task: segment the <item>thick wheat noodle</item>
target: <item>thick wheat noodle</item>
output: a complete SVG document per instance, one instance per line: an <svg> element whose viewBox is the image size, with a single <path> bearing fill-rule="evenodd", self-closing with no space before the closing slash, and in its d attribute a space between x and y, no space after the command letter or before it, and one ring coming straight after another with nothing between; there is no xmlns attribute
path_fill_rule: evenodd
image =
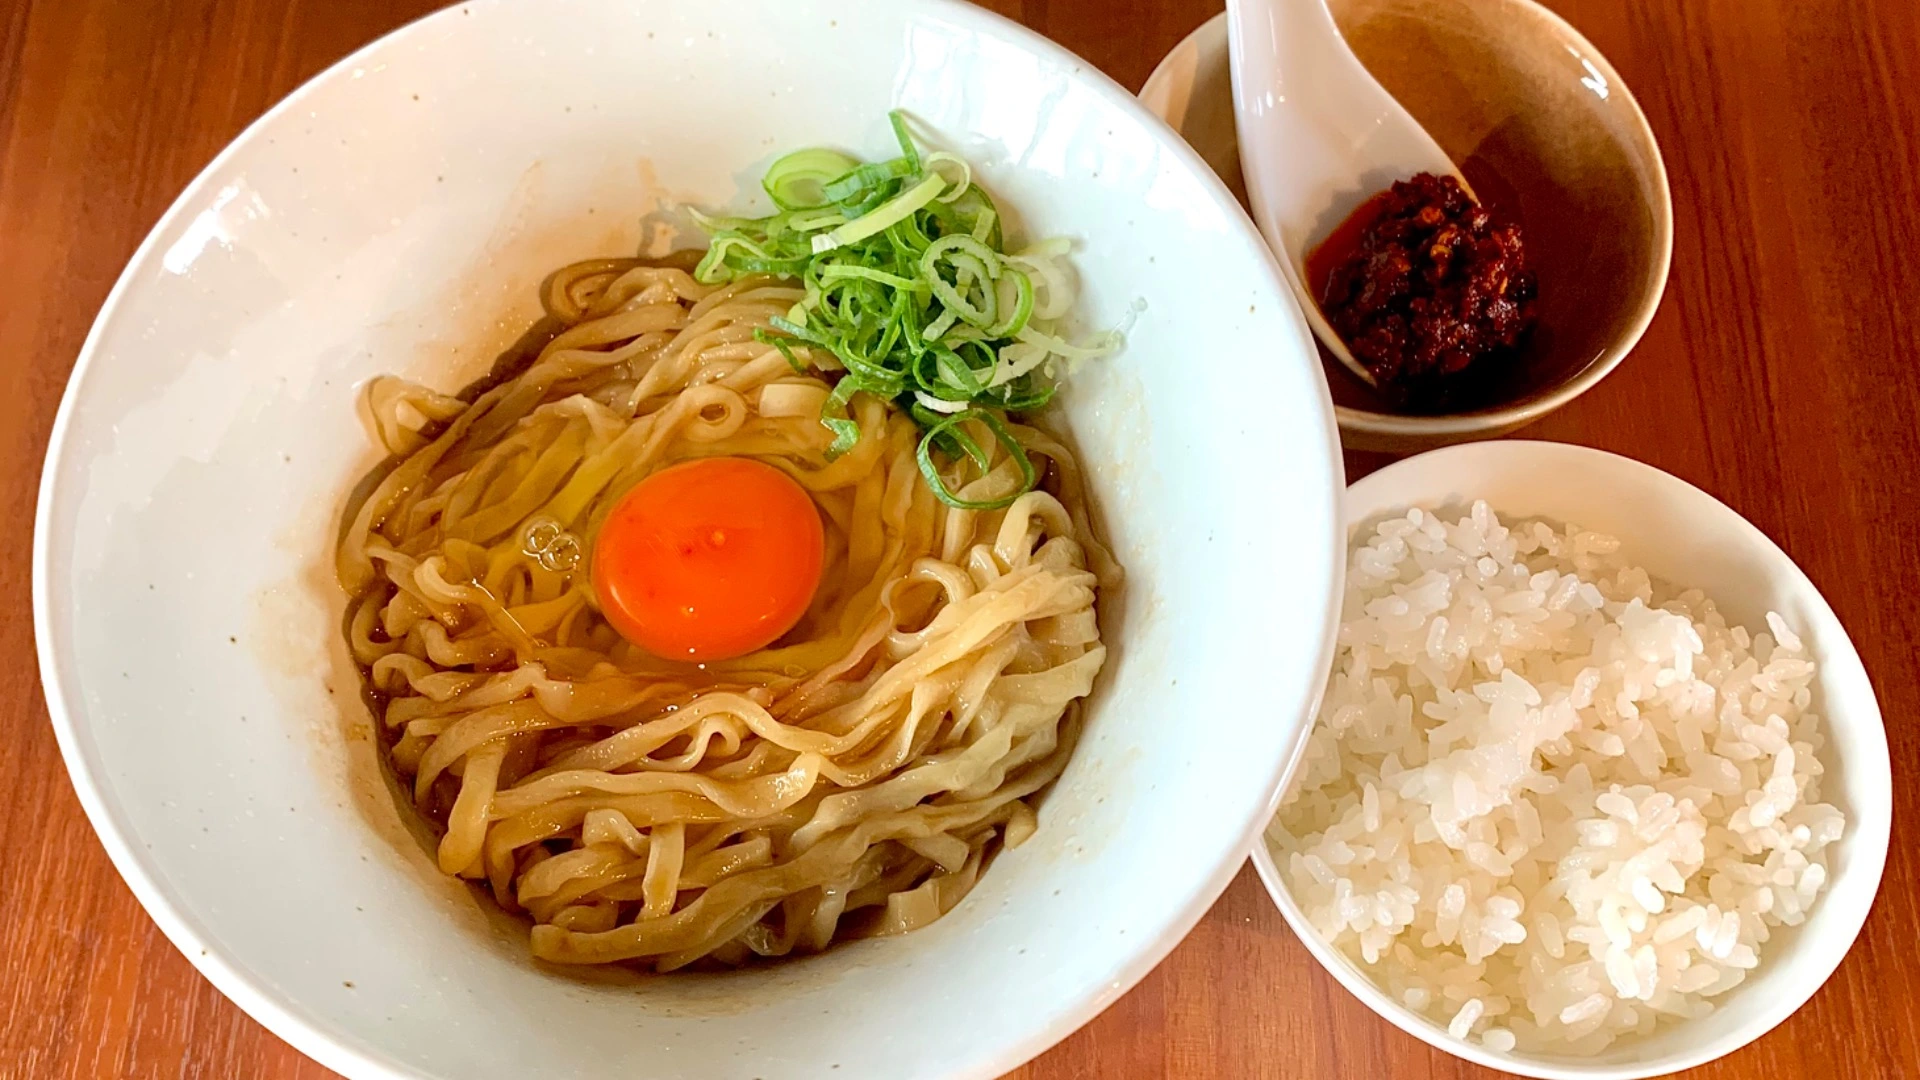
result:
<svg viewBox="0 0 1920 1080"><path fill-rule="evenodd" d="M381 707L390 759L441 834L436 858L445 872L487 881L500 904L531 916L534 954L562 963L640 962L663 970L819 949L848 937L905 932L945 914L968 892L995 850L1033 834L1033 798L1066 767L1080 707L1104 658L1093 606L1120 571L1091 532L1076 463L1059 439L1025 423L1010 426L1046 479L1002 512L955 511L936 500L916 468L916 427L891 404L858 394L850 405L863 433L851 451L829 460L830 433L789 404L831 387L754 336L803 294L766 279L711 290L672 266L609 258L562 268L542 288L552 339L531 361L467 395L451 396L395 379L375 380L366 396L375 443L389 455L343 523L336 572L350 599L347 638ZM784 470L816 498L826 530L826 569L812 608L790 634L763 651L699 668L654 658L625 642L600 616L587 570L592 538L613 501L646 475L680 460L717 455L753 456ZM967 499L993 499L1019 482L1003 450L983 472L965 461L946 467L947 486ZM789 406L762 417L760 392L777 383Z"/></svg>

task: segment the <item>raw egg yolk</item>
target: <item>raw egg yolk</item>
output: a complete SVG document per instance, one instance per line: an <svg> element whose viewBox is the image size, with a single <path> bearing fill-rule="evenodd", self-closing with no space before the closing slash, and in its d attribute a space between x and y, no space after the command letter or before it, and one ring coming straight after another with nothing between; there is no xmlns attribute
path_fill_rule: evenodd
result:
<svg viewBox="0 0 1920 1080"><path fill-rule="evenodd" d="M719 457L678 464L649 476L622 497L601 525L594 547L592 575L602 612L616 630L636 645L659 657L700 662L729 659L763 648L791 629L807 610L821 578L824 543L820 514L807 492L787 474L765 463L745 458Z"/></svg>

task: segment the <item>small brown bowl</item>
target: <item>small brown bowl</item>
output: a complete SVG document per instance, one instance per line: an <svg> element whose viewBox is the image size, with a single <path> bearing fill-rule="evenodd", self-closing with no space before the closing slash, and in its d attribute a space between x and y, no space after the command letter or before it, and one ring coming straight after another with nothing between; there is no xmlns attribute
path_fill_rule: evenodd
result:
<svg viewBox="0 0 1920 1080"><path fill-rule="evenodd" d="M1323 349L1322 357L1346 445L1358 449L1407 451L1498 435L1535 421L1593 386L1619 363L1644 333L1664 290L1672 249L1671 199L1662 157L1646 118L1613 68L1574 28L1533 0L1328 0L1342 31L1365 66L1450 155L1486 204L1520 221L1539 286L1538 319L1508 382L1492 389L1490 406L1448 415L1397 412ZM1162 61L1141 94L1245 200L1234 127L1225 16L1201 26Z"/></svg>

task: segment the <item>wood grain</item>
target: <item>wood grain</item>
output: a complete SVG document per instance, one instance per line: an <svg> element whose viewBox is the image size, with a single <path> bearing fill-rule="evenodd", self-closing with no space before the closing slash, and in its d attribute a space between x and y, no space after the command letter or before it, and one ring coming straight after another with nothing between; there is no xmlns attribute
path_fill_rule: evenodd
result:
<svg viewBox="0 0 1920 1080"><path fill-rule="evenodd" d="M1594 392L1526 434L1623 451L1706 487L1779 541L1823 590L1856 639L1883 701L1897 770L1900 826L1912 822L1920 797L1906 782L1920 752L1920 678L1914 665L1920 607L1920 261L1920 5L1911 0L1549 0L1612 60L1646 108L1668 158L1678 226L1672 278L1662 310L1634 356ZM35 673L27 567L38 466L64 380L94 314L123 263L175 194L251 119L334 58L435 6L429 0L7 0L0 8L0 516L0 542L17 554L0 572L9 617L0 621L0 716L8 778L0 804L0 1077L328 1077L228 1004L165 942L118 879L86 824L59 761ZM1377 1019L1321 972L1283 924L1248 870L1169 960L1106 1013L1014 1076L1021 1078L1468 1078L1494 1075L1434 1052ZM1837 975L1791 1020L1750 1048L1686 1075L1692 1080L1898 1080L1920 1076L1919 857L1909 833L1896 826L1884 888L1863 936ZM1068 45L1130 87L1220 0L997 0L991 5ZM1356 477L1384 459L1349 457Z"/></svg>

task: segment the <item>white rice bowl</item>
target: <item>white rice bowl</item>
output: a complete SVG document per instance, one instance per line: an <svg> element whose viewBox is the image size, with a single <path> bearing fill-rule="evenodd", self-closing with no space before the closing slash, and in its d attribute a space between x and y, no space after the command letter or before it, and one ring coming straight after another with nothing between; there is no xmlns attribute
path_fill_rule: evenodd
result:
<svg viewBox="0 0 1920 1080"><path fill-rule="evenodd" d="M1360 533L1352 549L1338 651L1316 728L1269 836L1282 880L1315 932L1348 956L1397 1002L1484 1049L1582 1056L1680 1019L1703 1016L1761 962L1775 930L1803 922L1829 878L1828 852L1848 828L1842 812L1821 801L1821 720L1809 708L1816 665L1788 625L1770 614L1765 628L1730 627L1703 593L1672 590L1619 560L1614 538L1536 521L1499 521L1483 503L1442 519L1417 509Z"/></svg>

